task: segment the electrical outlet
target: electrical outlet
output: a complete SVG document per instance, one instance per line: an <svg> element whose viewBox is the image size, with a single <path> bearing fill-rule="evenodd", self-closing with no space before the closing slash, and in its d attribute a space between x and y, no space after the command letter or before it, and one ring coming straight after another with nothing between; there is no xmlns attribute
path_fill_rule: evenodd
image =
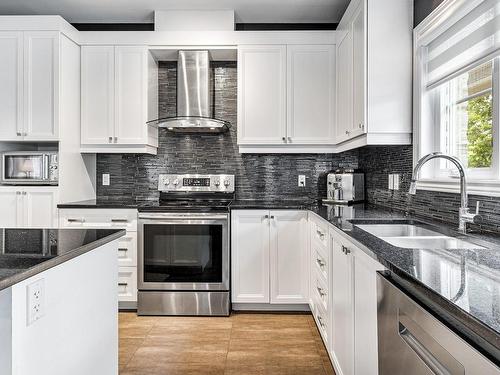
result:
<svg viewBox="0 0 500 375"><path fill-rule="evenodd" d="M390 190L394 190L394 176L393 174L389 174L388 177L388 189Z"/></svg>
<svg viewBox="0 0 500 375"><path fill-rule="evenodd" d="M393 174L393 189L395 190L399 190L400 180L400 175L398 174Z"/></svg>
<svg viewBox="0 0 500 375"><path fill-rule="evenodd" d="M102 185L105 186L109 186L110 184L110 174L102 174Z"/></svg>
<svg viewBox="0 0 500 375"><path fill-rule="evenodd" d="M299 175L298 178L298 186L301 187L305 187L306 185L306 176L304 175Z"/></svg>
<svg viewBox="0 0 500 375"><path fill-rule="evenodd" d="M43 317L45 312L44 293L44 279L41 279L27 286L27 299L28 297L27 306L28 309L27 314L27 324L28 326L32 324Z"/></svg>

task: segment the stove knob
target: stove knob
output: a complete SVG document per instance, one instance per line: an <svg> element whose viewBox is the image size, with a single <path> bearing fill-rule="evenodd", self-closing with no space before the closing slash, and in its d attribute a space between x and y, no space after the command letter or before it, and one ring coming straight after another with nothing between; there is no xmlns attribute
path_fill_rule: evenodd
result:
<svg viewBox="0 0 500 375"><path fill-rule="evenodd" d="M176 187L179 183L179 180L177 179L176 178L173 182L173 183Z"/></svg>
<svg viewBox="0 0 500 375"><path fill-rule="evenodd" d="M215 180L214 184L216 185L214 186L220 186L220 180Z"/></svg>

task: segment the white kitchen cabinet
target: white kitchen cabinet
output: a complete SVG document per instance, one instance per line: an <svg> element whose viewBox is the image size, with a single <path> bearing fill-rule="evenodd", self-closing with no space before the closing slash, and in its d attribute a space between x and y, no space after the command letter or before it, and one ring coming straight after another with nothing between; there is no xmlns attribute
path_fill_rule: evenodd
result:
<svg viewBox="0 0 500 375"><path fill-rule="evenodd" d="M158 144L158 131L156 126L146 124L157 117L158 96L157 89L157 63L145 46L83 46L81 59L82 67L81 126L82 140L81 151L96 153L102 152L117 153L148 153L155 154Z"/></svg>
<svg viewBox="0 0 500 375"><path fill-rule="evenodd" d="M289 45L287 49L287 142L291 144L335 144L335 45Z"/></svg>
<svg viewBox="0 0 500 375"><path fill-rule="evenodd" d="M270 269L270 252L269 215L268 211L258 210L237 210L231 212L231 256L232 268L231 272L232 284L232 302L241 303L270 303L269 275Z"/></svg>
<svg viewBox="0 0 500 375"><path fill-rule="evenodd" d="M286 142L286 46L276 45L255 46L254 45L239 47L238 54L238 144L282 144Z"/></svg>
<svg viewBox="0 0 500 375"><path fill-rule="evenodd" d="M309 293L309 259L307 231L307 211L300 211L283 210L279 211L270 211L269 215L270 233L270 303L308 303Z"/></svg>
<svg viewBox="0 0 500 375"><path fill-rule="evenodd" d="M354 302L353 261L352 250L342 242L334 234L330 234L331 238L332 264L332 278L331 282L332 296L332 345L333 356L337 369L340 374L354 374Z"/></svg>
<svg viewBox="0 0 500 375"><path fill-rule="evenodd" d="M115 92L114 87L115 78L114 73L114 46L86 46L82 48L81 61L81 134L81 142L84 144L108 144L113 140L114 132L114 96Z"/></svg>
<svg viewBox="0 0 500 375"><path fill-rule="evenodd" d="M58 228L57 207L57 188L53 187L20 187L14 186L12 187L0 187L0 205L3 210L3 214L0 220L0 226L8 228Z"/></svg>
<svg viewBox="0 0 500 375"><path fill-rule="evenodd" d="M352 0L349 5L337 28L338 41L337 46L337 125L336 136L337 150L342 151L367 145L392 144L411 144L412 118L412 0L385 0L375 3L364 0ZM391 28L387 27L386 19L392 19Z"/></svg>
<svg viewBox="0 0 500 375"><path fill-rule="evenodd" d="M0 76L2 84L0 88L0 112L3 121L0 133L0 141L57 141L59 136L58 132L59 120L58 115L60 94L59 81L60 69L59 65L60 45L60 33L51 31L29 31L7 32L0 32Z"/></svg>
<svg viewBox="0 0 500 375"><path fill-rule="evenodd" d="M23 74L24 70L23 63L23 32L0 32L0 81L2 84L0 91L0 117L2 121L0 128L0 140L17 140L22 136L23 122Z"/></svg>
<svg viewBox="0 0 500 375"><path fill-rule="evenodd" d="M258 210L233 210L232 217L231 235L232 239L232 301L236 303L285 304L307 304L309 300L309 280L307 226L307 212L303 211L282 210L278 211Z"/></svg>

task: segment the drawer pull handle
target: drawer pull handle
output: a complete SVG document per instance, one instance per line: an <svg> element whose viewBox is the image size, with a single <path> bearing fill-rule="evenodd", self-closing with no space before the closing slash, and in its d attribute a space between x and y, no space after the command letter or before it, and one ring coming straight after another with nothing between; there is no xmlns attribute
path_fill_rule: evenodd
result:
<svg viewBox="0 0 500 375"><path fill-rule="evenodd" d="M269 215L264 215L264 219L268 219L269 217Z"/></svg>
<svg viewBox="0 0 500 375"><path fill-rule="evenodd" d="M85 221L85 219L74 219L70 218L66 220L70 223L84 223Z"/></svg>
<svg viewBox="0 0 500 375"><path fill-rule="evenodd" d="M326 295L326 294L322 288L321 287L317 287L317 290L320 296L322 297Z"/></svg>
<svg viewBox="0 0 500 375"><path fill-rule="evenodd" d="M317 257L316 261L321 268L323 268L326 264L324 261L318 258Z"/></svg>
<svg viewBox="0 0 500 375"><path fill-rule="evenodd" d="M347 255L351 253L351 250L346 247L347 246L342 245L342 252Z"/></svg>
<svg viewBox="0 0 500 375"><path fill-rule="evenodd" d="M128 250L128 248L118 248L118 251L123 252L127 252Z"/></svg>
<svg viewBox="0 0 500 375"><path fill-rule="evenodd" d="M321 239L322 240L324 239L325 235L324 233L319 230L316 231L318 235Z"/></svg>
<svg viewBox="0 0 500 375"><path fill-rule="evenodd" d="M125 282L120 282L119 281L118 286L126 286L129 284Z"/></svg>
<svg viewBox="0 0 500 375"><path fill-rule="evenodd" d="M324 324L322 316L318 315L317 314L317 318L319 323L322 328L326 327L325 326L325 324Z"/></svg>
<svg viewBox="0 0 500 375"><path fill-rule="evenodd" d="M124 223L128 222L128 219L111 219L111 222L114 223Z"/></svg>

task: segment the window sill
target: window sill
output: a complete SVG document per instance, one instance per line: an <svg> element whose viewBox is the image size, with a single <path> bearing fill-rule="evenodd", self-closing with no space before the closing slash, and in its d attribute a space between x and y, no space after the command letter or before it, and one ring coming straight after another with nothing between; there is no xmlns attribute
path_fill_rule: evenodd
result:
<svg viewBox="0 0 500 375"><path fill-rule="evenodd" d="M460 184L458 179L422 179L417 182L417 189L432 191L453 193L460 194ZM500 197L500 180L469 180L467 186L469 194L475 195Z"/></svg>

